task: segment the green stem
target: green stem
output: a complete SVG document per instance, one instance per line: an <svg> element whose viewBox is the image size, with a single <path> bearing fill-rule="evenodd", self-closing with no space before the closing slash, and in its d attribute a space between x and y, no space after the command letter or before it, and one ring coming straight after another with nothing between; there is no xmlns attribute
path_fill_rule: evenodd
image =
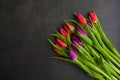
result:
<svg viewBox="0 0 120 80"><path fill-rule="evenodd" d="M107 61L103 58L103 60L108 65L108 68L110 67L111 68L111 72L114 74L114 73L119 80L120 76L119 75L120 75L120 70L109 61L107 60ZM91 46L87 45L88 47L91 50L91 55L93 55L93 57L100 58L99 53L94 49ZM118 74L119 74L119 75Z"/></svg>
<svg viewBox="0 0 120 80"><path fill-rule="evenodd" d="M109 50L108 49L105 45L104 47L103 47L105 51L109 53L111 57L112 56L120 65L120 59Z"/></svg>
<svg viewBox="0 0 120 80"><path fill-rule="evenodd" d="M113 66L113 62L112 64L108 59L107 61L110 67L120 75L120 71L114 64Z"/></svg>
<svg viewBox="0 0 120 80"><path fill-rule="evenodd" d="M90 62L85 60L81 57L80 60L82 62L85 64L87 65L85 66L88 66L92 69L100 73L110 80L112 79L108 76L108 75L95 65Z"/></svg>
<svg viewBox="0 0 120 80"><path fill-rule="evenodd" d="M95 71L90 69L89 67L84 65L81 61L77 60L75 60L75 63L81 68L85 71L91 76L98 79L99 80L105 80L102 75Z"/></svg>
<svg viewBox="0 0 120 80"><path fill-rule="evenodd" d="M101 46L96 46L95 48L99 51L100 51L101 54L107 59L108 59L118 66L120 69L120 64L109 55Z"/></svg>
<svg viewBox="0 0 120 80"><path fill-rule="evenodd" d="M99 20L98 21L96 25L98 26L95 26L100 34L101 38L102 38L106 45L108 45L108 46L115 54L117 56L120 58L120 54L119 53L115 48L111 42L106 36L101 27Z"/></svg>
<svg viewBox="0 0 120 80"><path fill-rule="evenodd" d="M80 53L81 54L87 59L93 63L94 63L94 61L92 57L89 53L85 48L84 49L82 45L81 47L78 43L77 46Z"/></svg>
<svg viewBox="0 0 120 80"><path fill-rule="evenodd" d="M101 53L105 58L110 60L120 68L120 64L115 60L114 59L114 58L109 55L101 46L95 36L91 30L87 25L86 28L88 30L90 38L91 37L92 38L94 47L100 52L101 52Z"/></svg>
<svg viewBox="0 0 120 80"><path fill-rule="evenodd" d="M119 63L120 63L120 59L114 54L109 50L103 42L97 30L95 29L96 30L92 30L97 39L100 44L104 49L106 52L110 54L110 56L111 56Z"/></svg>

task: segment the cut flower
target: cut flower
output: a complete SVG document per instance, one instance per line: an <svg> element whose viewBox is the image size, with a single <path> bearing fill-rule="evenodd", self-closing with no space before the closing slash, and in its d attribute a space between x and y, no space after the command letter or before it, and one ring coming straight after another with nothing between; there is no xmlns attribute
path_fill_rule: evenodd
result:
<svg viewBox="0 0 120 80"><path fill-rule="evenodd" d="M62 28L61 26L58 33L58 31L56 31L57 33L50 35L54 37L55 37L55 44L50 40L49 40L52 45L54 51L57 53L58 57L54 57L54 58L70 62L82 69L90 76L99 80L120 80L120 54L116 49L112 43L107 37L103 31L98 18L95 12L91 11L88 16L90 18L84 18L80 13L76 14L76 15L77 20L70 19L72 20L65 20L65 23ZM74 25L71 25L72 24Z"/></svg>

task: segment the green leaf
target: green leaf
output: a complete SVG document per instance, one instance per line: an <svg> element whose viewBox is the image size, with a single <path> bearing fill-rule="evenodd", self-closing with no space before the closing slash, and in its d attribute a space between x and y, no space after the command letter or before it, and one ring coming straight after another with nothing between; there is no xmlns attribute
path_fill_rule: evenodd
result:
<svg viewBox="0 0 120 80"><path fill-rule="evenodd" d="M68 47L69 49L71 47L71 43L72 43L70 34L68 33L66 40Z"/></svg>
<svg viewBox="0 0 120 80"><path fill-rule="evenodd" d="M48 40L52 46L60 50L62 49L62 47L56 46L49 38Z"/></svg>
<svg viewBox="0 0 120 80"><path fill-rule="evenodd" d="M48 40L52 46L56 47L54 43L49 39Z"/></svg>
<svg viewBox="0 0 120 80"><path fill-rule="evenodd" d="M71 59L67 58L59 57L52 57L50 58L62 60L67 62L74 63Z"/></svg>
<svg viewBox="0 0 120 80"><path fill-rule="evenodd" d="M80 45L76 43L77 47L80 52L81 56L82 55L88 60L94 63L94 61L92 57L89 52L85 49L84 50L83 46L80 46Z"/></svg>
<svg viewBox="0 0 120 80"><path fill-rule="evenodd" d="M55 34L48 34L51 36L57 37L63 40L64 42L65 40L65 39L57 30Z"/></svg>
<svg viewBox="0 0 120 80"><path fill-rule="evenodd" d="M72 20L63 20L66 22L72 22L79 26L80 28L84 30L84 29L83 25L79 24L76 20L70 19Z"/></svg>
<svg viewBox="0 0 120 80"><path fill-rule="evenodd" d="M89 45L87 45L87 46L91 52L90 54L94 57L96 58L100 58L100 56L98 52L92 47Z"/></svg>

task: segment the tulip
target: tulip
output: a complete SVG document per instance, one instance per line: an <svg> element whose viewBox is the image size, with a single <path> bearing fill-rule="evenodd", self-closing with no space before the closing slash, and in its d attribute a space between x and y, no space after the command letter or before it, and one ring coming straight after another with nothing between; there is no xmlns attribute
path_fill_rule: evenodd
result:
<svg viewBox="0 0 120 80"><path fill-rule="evenodd" d="M75 43L72 43L71 46L75 51L79 51L78 50Z"/></svg>
<svg viewBox="0 0 120 80"><path fill-rule="evenodd" d="M66 30L65 30L62 26L59 30L62 36L67 37L68 34Z"/></svg>
<svg viewBox="0 0 120 80"><path fill-rule="evenodd" d="M78 33L85 35L83 36L87 36L87 33L83 30L81 28L77 28L77 32L80 32Z"/></svg>
<svg viewBox="0 0 120 80"><path fill-rule="evenodd" d="M63 24L65 25L63 26L66 31L70 33L74 31L75 31L75 27L72 25L68 23L65 23L67 24Z"/></svg>
<svg viewBox="0 0 120 80"><path fill-rule="evenodd" d="M71 38L73 41L74 42L79 43L77 44L82 45L81 41L77 35L72 35Z"/></svg>
<svg viewBox="0 0 120 80"><path fill-rule="evenodd" d="M66 31L69 32L70 32L70 31L67 24L64 24L63 26Z"/></svg>
<svg viewBox="0 0 120 80"><path fill-rule="evenodd" d="M58 53L57 54L57 55L62 56L61 52L57 49L57 48L53 47L54 52Z"/></svg>
<svg viewBox="0 0 120 80"><path fill-rule="evenodd" d="M89 13L89 18L90 18L92 22L96 23L97 21L97 15L92 11L90 12Z"/></svg>
<svg viewBox="0 0 120 80"><path fill-rule="evenodd" d="M91 28L92 26L92 24L88 21L87 22L87 26L88 24Z"/></svg>
<svg viewBox="0 0 120 80"><path fill-rule="evenodd" d="M77 58L77 56L73 50L69 50L68 53L69 58L72 60L76 60Z"/></svg>
<svg viewBox="0 0 120 80"><path fill-rule="evenodd" d="M57 44L61 47L67 47L67 44L62 40L58 38L56 38Z"/></svg>
<svg viewBox="0 0 120 80"><path fill-rule="evenodd" d="M80 24L86 24L86 19L79 13L77 14L76 15L77 19Z"/></svg>

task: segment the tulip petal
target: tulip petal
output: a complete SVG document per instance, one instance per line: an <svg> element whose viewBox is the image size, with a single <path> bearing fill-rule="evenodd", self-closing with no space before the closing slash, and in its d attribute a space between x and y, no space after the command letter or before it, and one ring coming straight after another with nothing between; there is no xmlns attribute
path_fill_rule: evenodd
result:
<svg viewBox="0 0 120 80"><path fill-rule="evenodd" d="M90 12L89 13L89 17L95 24L97 21L97 15L92 11Z"/></svg>
<svg viewBox="0 0 120 80"><path fill-rule="evenodd" d="M62 40L58 38L56 38L57 44L62 47L67 47L67 44Z"/></svg>
<svg viewBox="0 0 120 80"><path fill-rule="evenodd" d="M77 19L80 24L86 24L86 19L79 13L77 14L76 15Z"/></svg>
<svg viewBox="0 0 120 80"><path fill-rule="evenodd" d="M77 32L80 32L78 33L85 35L83 36L87 36L87 33L83 30L81 28L77 28Z"/></svg>
<svg viewBox="0 0 120 80"><path fill-rule="evenodd" d="M70 59L75 60L77 59L77 56L73 50L70 50L69 49L68 54L70 58Z"/></svg>

